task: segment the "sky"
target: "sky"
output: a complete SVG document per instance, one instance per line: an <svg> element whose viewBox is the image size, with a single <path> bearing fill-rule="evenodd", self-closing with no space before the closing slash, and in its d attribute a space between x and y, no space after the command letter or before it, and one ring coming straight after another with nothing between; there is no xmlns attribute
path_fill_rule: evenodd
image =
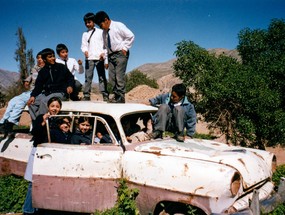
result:
<svg viewBox="0 0 285 215"><path fill-rule="evenodd" d="M16 72L19 70L19 63L15 61L15 52L18 40L16 35L17 29L21 27L27 42L27 49L32 49L34 57L41 50L45 48L51 48L55 50L56 44L65 43L69 49L69 57L85 60L80 48L82 35L86 28L83 21L84 15L89 12L95 13L102 10L108 13L111 20L123 22L135 35L135 40L130 52L130 56L127 69L128 72L144 64L151 63L162 63L175 58L176 44L184 40L191 41L205 49L216 48L235 49L238 44L238 33L244 28L257 29L267 29L273 18L285 19L285 0L279 0L1 0L0 5L0 69ZM80 81L84 80L84 75L76 75ZM97 75L95 70L95 83Z"/></svg>

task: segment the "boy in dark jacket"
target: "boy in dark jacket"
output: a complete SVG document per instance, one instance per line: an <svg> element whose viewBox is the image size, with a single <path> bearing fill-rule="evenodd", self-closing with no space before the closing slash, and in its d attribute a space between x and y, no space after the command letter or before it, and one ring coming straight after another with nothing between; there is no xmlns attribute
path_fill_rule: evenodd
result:
<svg viewBox="0 0 285 215"><path fill-rule="evenodd" d="M74 85L75 84L74 77L65 65L55 62L55 53L52 49L46 48L41 52L45 65L39 72L35 83L35 87L31 93L31 96L27 103L29 107L29 110L32 120L35 120L38 115L43 114L47 112L47 101L52 97L57 97L62 100L66 100L73 91Z"/></svg>
<svg viewBox="0 0 285 215"><path fill-rule="evenodd" d="M172 87L172 91L173 92L159 95L156 97L149 100L151 105L154 106L160 105L159 106L158 112L154 115L153 120L154 131L149 135L151 139L162 138L163 131L169 131L174 133L176 140L180 142L184 142L185 138L188 137L192 138L195 132L196 122L196 113L194 107L188 100L186 96L186 87L182 84L177 84ZM184 131L186 127L186 137Z"/></svg>

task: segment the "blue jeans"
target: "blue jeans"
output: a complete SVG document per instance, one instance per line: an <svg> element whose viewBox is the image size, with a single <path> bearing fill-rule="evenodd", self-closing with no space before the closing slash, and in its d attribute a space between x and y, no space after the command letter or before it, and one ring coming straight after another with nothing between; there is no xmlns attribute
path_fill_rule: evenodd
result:
<svg viewBox="0 0 285 215"><path fill-rule="evenodd" d="M24 213L28 213L33 214L36 210L37 209L33 208L32 203L32 182L29 182L28 187L28 188L25 200L23 207L23 211Z"/></svg>
<svg viewBox="0 0 285 215"><path fill-rule="evenodd" d="M2 125L6 119L7 120L12 123L18 126L19 120L28 100L29 100L31 91L26 91L28 92L24 92L21 94L12 98L9 102L5 112L0 122Z"/></svg>

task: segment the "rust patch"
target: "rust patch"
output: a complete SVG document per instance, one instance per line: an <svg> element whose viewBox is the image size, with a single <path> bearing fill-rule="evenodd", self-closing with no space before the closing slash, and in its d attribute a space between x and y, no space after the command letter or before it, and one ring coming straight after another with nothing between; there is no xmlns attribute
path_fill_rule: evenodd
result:
<svg viewBox="0 0 285 215"><path fill-rule="evenodd" d="M8 175L12 174L20 176L24 176L25 171L26 167L26 163L24 162L17 161L5 158L0 158L0 164L1 166L0 171L0 175Z"/></svg>
<svg viewBox="0 0 285 215"><path fill-rule="evenodd" d="M195 193L199 190L204 189L204 187L199 187L195 189L194 192Z"/></svg>
<svg viewBox="0 0 285 215"><path fill-rule="evenodd" d="M151 150L161 150L161 148L159 147L150 147Z"/></svg>
<svg viewBox="0 0 285 215"><path fill-rule="evenodd" d="M186 176L189 169L188 165L186 164L188 163L184 163L184 168L183 175L185 175Z"/></svg>
<svg viewBox="0 0 285 215"><path fill-rule="evenodd" d="M242 159L238 159L239 163L240 161L245 167L245 164L243 160Z"/></svg>
<svg viewBox="0 0 285 215"><path fill-rule="evenodd" d="M264 158L255 152L253 152L255 155L263 160L264 160Z"/></svg>

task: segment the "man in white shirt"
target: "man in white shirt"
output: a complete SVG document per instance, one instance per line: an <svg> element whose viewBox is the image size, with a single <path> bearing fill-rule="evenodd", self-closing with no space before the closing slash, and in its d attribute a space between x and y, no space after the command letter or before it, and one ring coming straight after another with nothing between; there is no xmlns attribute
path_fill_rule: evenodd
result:
<svg viewBox="0 0 285 215"><path fill-rule="evenodd" d="M107 62L106 54L107 56L107 50L103 48L103 39L102 30L95 27L95 15L92 13L87 13L84 17L84 23L87 28L87 32L83 32L82 38L81 49L84 54L85 58L85 83L83 91L84 96L84 100L90 100L90 96L93 77L95 66L97 71L99 84L99 89L102 94L104 102L109 100L109 94L107 88L107 82L104 65L104 59Z"/></svg>
<svg viewBox="0 0 285 215"><path fill-rule="evenodd" d="M78 101L80 100L79 93L80 92L82 88L82 84L79 81L75 75L76 70L79 74L80 74L84 73L84 69L82 65L82 62L79 58L78 62L76 59L68 57L68 49L66 45L64 44L58 44L56 48L56 51L59 57L56 60L57 63L65 64L69 70L73 75L75 80L75 85L73 93L70 94L70 99L74 101Z"/></svg>
<svg viewBox="0 0 285 215"><path fill-rule="evenodd" d="M110 102L119 103L125 103L125 94L126 86L125 77L128 59L129 59L129 51L134 41L135 36L123 23L111 20L110 19L107 13L103 11L99 11L95 16L95 22L100 28L104 30L103 36L104 40L104 46L108 51L108 63L105 67L109 69L109 82L113 88L114 97Z"/></svg>

